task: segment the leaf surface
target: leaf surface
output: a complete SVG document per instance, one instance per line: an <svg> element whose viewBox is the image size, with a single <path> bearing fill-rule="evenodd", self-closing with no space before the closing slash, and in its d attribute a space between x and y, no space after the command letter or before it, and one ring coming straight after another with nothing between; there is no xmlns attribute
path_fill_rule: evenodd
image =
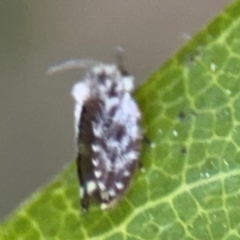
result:
<svg viewBox="0 0 240 240"><path fill-rule="evenodd" d="M237 0L196 36L163 66L153 74L146 83L139 87L135 95L143 114L143 125L146 137L151 141L151 145L144 143L141 159L146 172L137 171L130 188L125 197L116 208L110 211L101 211L97 205L93 203L88 214L82 214L79 210L78 182L74 163L68 167L47 186L38 191L23 204L3 222L0 228L0 239L6 240L19 239L92 239L121 240L125 239L138 240L142 239L185 240L199 240L218 239L230 240L240 239L240 1Z"/></svg>

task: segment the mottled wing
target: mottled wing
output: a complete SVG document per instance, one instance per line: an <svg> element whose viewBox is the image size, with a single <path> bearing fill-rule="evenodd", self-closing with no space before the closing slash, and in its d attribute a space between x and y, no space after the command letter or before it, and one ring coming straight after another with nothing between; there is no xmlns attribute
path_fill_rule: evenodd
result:
<svg viewBox="0 0 240 240"><path fill-rule="evenodd" d="M78 135L78 148L77 165L77 169L80 183L81 187L81 204L82 208L87 210L89 205L89 198L93 192L97 190L97 187L95 182L94 167L92 160L92 143L94 138L92 126L92 122L96 120L96 116L100 109L100 103L98 99L89 99L84 103L82 108L81 115L78 127L79 128Z"/></svg>
<svg viewBox="0 0 240 240"><path fill-rule="evenodd" d="M93 124L93 150L92 154L94 163L95 163L94 170L95 177L99 188L99 196L97 196L102 204L101 208L109 208L115 205L125 192L129 184L138 163L139 156L142 136L141 129L139 123L140 117L140 113L135 102L131 97L129 93L125 93L117 99L113 97L102 103L98 116ZM111 100L114 104L106 102Z"/></svg>

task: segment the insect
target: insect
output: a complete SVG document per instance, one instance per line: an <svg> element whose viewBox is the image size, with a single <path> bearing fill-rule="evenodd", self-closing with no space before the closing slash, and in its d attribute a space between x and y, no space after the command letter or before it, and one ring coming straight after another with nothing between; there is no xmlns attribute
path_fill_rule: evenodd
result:
<svg viewBox="0 0 240 240"><path fill-rule="evenodd" d="M50 68L49 73L53 73L59 71L72 68L88 68L83 81L77 82L73 87L71 92L75 102L75 108L74 112L75 120L75 129L78 149L77 158L77 170L79 179L80 187L81 206L84 211L88 211L90 198L93 196L99 202L102 209L109 209L114 207L124 195L131 181L134 171L139 165L139 157L141 148L142 136L142 130L140 124L141 118L141 114L139 109L131 94L134 88L134 77L129 74L121 65L100 63L96 61L80 60L70 60L59 65Z"/></svg>

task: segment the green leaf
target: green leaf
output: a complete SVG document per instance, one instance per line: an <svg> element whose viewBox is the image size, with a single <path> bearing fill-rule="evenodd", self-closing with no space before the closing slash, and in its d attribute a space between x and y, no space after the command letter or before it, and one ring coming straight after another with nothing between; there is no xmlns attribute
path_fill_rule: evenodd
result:
<svg viewBox="0 0 240 240"><path fill-rule="evenodd" d="M0 239L102 239L115 240L130 239L134 240L147 239L205 240L212 239L222 239L229 240L240 239L240 1L237 0L207 27L198 34L177 54L160 69L152 75L148 81L137 90L136 97L143 114L143 124L147 138L151 139L151 145L143 144L143 148L141 160L146 170L144 173L138 171L128 192L125 197L116 208L110 211L101 211L96 203L92 205L88 214L82 214L79 210L78 183L74 163L66 168L52 183L37 192L11 215L0 227Z"/></svg>

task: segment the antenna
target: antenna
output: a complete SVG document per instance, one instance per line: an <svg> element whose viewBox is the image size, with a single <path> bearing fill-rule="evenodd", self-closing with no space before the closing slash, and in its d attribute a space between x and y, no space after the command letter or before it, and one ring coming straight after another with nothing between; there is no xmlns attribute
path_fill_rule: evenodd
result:
<svg viewBox="0 0 240 240"><path fill-rule="evenodd" d="M124 65L124 53L125 51L123 47L119 46L117 46L116 49L116 57L117 65L120 71L123 76L127 76L130 75L128 71L126 69Z"/></svg>
<svg viewBox="0 0 240 240"><path fill-rule="evenodd" d="M96 60L88 59L71 59L66 61L65 61L56 65L52 66L47 69L47 74L50 75L61 72L68 70L77 69L83 69L90 68L96 65L100 64L100 62Z"/></svg>

